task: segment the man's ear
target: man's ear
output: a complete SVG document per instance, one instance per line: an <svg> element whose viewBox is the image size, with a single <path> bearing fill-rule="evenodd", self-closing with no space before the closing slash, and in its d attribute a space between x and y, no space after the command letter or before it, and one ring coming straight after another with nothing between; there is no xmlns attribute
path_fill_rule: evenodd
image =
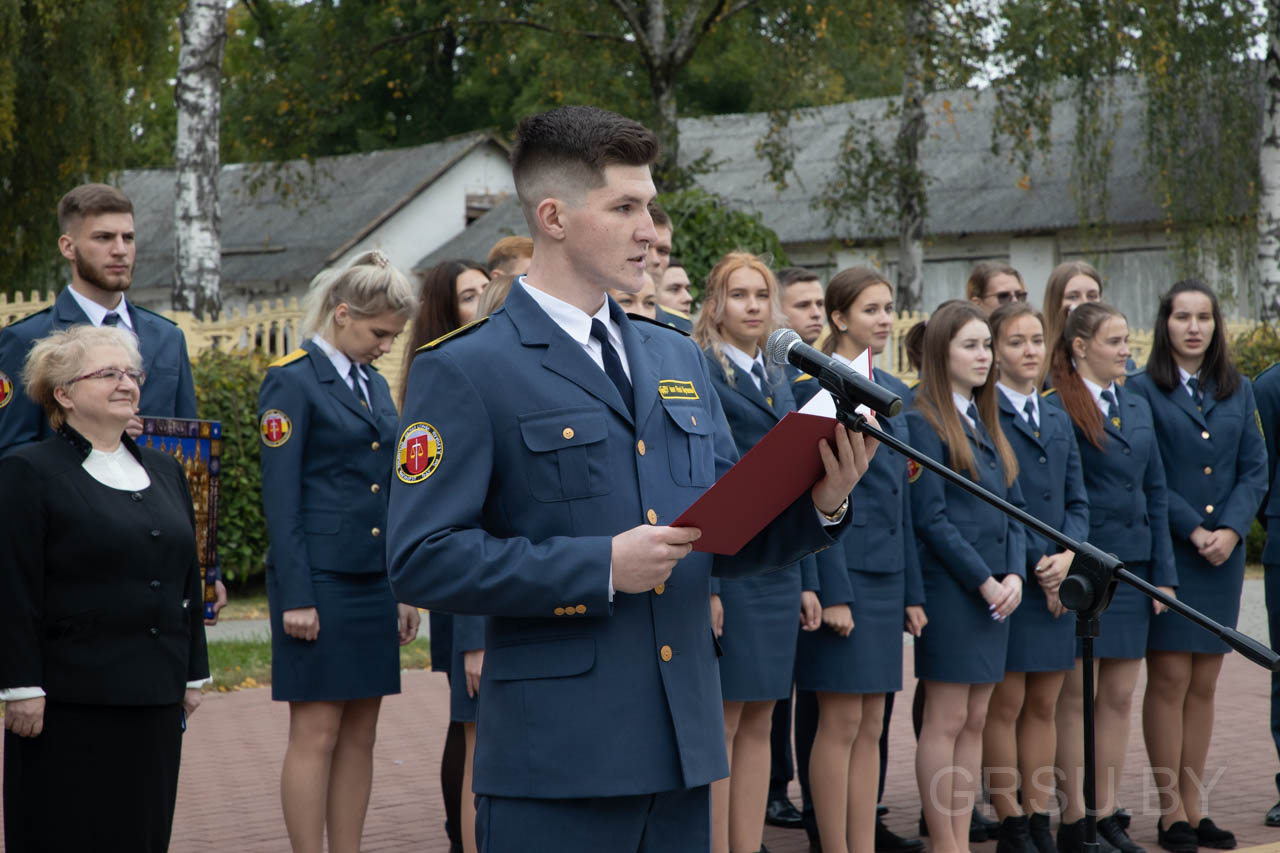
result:
<svg viewBox="0 0 1280 853"><path fill-rule="evenodd" d="M567 211L567 204L559 198L547 197L540 202L535 211L535 216L539 229L553 240L563 241L566 237L565 215Z"/></svg>
<svg viewBox="0 0 1280 853"><path fill-rule="evenodd" d="M58 248L63 257L70 261L74 261L74 242L72 237L68 234L63 233L58 239Z"/></svg>

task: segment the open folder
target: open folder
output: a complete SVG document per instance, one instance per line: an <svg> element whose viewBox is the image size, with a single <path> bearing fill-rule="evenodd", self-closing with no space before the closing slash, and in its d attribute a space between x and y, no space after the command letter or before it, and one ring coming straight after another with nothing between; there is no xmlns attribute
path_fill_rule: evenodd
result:
<svg viewBox="0 0 1280 853"><path fill-rule="evenodd" d="M694 550L732 556L802 495L807 493L825 472L818 448L820 439L825 438L834 445L835 418L790 412L671 525L677 527L696 527L702 530L702 537L693 544Z"/></svg>

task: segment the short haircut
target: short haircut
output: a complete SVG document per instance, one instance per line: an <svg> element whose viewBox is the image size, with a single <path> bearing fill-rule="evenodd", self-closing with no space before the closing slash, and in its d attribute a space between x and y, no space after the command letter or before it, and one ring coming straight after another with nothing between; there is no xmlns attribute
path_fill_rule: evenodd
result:
<svg viewBox="0 0 1280 853"><path fill-rule="evenodd" d="M659 149L656 135L642 124L609 111L590 106L568 106L527 117L520 122L511 155L511 164L516 190L530 228L534 228L537 206L546 198L558 195L577 198L586 191L604 185L603 170L609 165L647 166L656 159Z"/></svg>
<svg viewBox="0 0 1280 853"><path fill-rule="evenodd" d="M398 270L381 251L376 250L360 254L343 270L324 270L314 278L303 301L304 313L301 329L304 338L326 333L332 328L334 311L341 304L346 303L352 315L358 318L367 318L389 313L402 314L407 320L417 307L418 301L415 290L403 273Z"/></svg>
<svg viewBox="0 0 1280 853"><path fill-rule="evenodd" d="M65 422L65 412L55 396L56 388L67 386L82 374L88 350L102 346L117 346L127 353L130 367L141 370L143 365L136 337L132 332L118 326L97 327L87 324L79 324L54 332L34 342L26 357L22 377L27 395L43 409L52 427L58 430Z"/></svg>
<svg viewBox="0 0 1280 853"><path fill-rule="evenodd" d="M65 194L59 202L58 211L59 225L63 233L67 233L86 217L107 213L124 213L132 215L134 210L130 200L120 189L99 183L90 183L78 186Z"/></svg>
<svg viewBox="0 0 1280 853"><path fill-rule="evenodd" d="M997 275L1009 275L1015 278L1025 290L1025 283L1020 273L1015 268L1008 264L996 261L984 261L975 264L970 273L966 283L966 298L972 300L985 298L987 289L991 280Z"/></svg>
<svg viewBox="0 0 1280 853"><path fill-rule="evenodd" d="M503 266L515 260L532 257L534 246L532 239L526 236L508 236L497 241L489 251L486 262L489 273L504 272Z"/></svg>
<svg viewBox="0 0 1280 853"><path fill-rule="evenodd" d="M821 281L820 276L816 273L805 268L792 266L780 270L777 275L777 279L780 286L784 290L792 284L804 281Z"/></svg>
<svg viewBox="0 0 1280 853"><path fill-rule="evenodd" d="M673 230L672 221L670 215L656 201L649 204L649 211L652 219L655 226Z"/></svg>
<svg viewBox="0 0 1280 853"><path fill-rule="evenodd" d="M676 257L672 257L668 263L667 270L675 268L684 269L685 267L682 261Z"/></svg>

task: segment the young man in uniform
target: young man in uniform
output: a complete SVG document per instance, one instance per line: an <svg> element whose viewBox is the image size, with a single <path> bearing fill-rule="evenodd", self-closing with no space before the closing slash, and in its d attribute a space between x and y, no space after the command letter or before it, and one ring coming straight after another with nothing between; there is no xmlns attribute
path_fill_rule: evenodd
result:
<svg viewBox="0 0 1280 853"><path fill-rule="evenodd" d="M683 269L678 263L672 267L673 227L669 214L655 201L648 206L652 217L656 239L649 245L646 257L647 267L653 278L657 291L656 320L686 333L692 333L692 301L688 286L688 278ZM673 270L672 279L684 278L683 288L670 286L667 276Z"/></svg>
<svg viewBox="0 0 1280 853"><path fill-rule="evenodd" d="M875 445L838 427L833 441L797 453L821 453L825 476L732 558L690 552L701 531L668 525L731 465L734 447L702 353L690 339L659 324L629 319L605 293L610 288L635 292L644 283L646 250L656 237L648 206L655 193L649 167L657 153L656 138L640 124L594 107L566 107L523 120L512 155L515 182L536 247L528 276L514 284L503 310L423 348L410 372L388 522L389 575L400 601L487 617L474 771L479 845L485 852L707 851L710 841L709 782L727 775L717 658L706 601L710 574L733 575L779 567L831 544L847 522L848 495Z"/></svg>

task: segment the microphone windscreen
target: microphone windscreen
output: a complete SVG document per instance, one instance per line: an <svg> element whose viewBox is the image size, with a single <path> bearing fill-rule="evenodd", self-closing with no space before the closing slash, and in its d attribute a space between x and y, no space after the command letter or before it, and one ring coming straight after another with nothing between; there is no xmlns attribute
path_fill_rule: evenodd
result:
<svg viewBox="0 0 1280 853"><path fill-rule="evenodd" d="M766 346L768 360L775 365L784 367L787 363L787 354L791 347L800 340L798 333L788 327L775 330L769 337Z"/></svg>

